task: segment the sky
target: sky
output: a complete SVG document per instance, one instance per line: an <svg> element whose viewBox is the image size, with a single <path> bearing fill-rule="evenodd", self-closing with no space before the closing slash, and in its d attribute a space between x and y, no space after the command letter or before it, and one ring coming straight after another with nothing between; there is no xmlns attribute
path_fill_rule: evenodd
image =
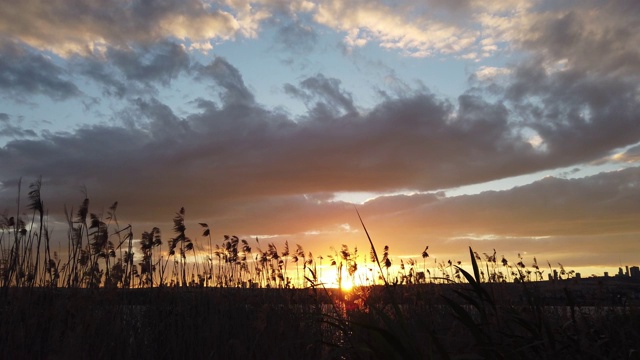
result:
<svg viewBox="0 0 640 360"><path fill-rule="evenodd" d="M120 224L132 224L135 236L160 226L165 242L172 237L172 217L184 206L188 234L201 250L207 250L198 222L208 223L217 242L226 234L277 244L298 244L315 255L330 254L344 244L368 255L368 242L357 215L357 208L377 248L389 245L393 257L418 259L427 244L432 261L468 260L468 246L481 253L496 252L516 261L516 255L584 271L584 275L640 264L640 1L552 0L291 1L115 0L108 3L96 0L4 0L0 10L0 213L10 217L16 211L19 178L24 199L30 183L41 177L43 198L54 237L60 246L66 237L65 209L77 208L87 194L91 212L103 215L115 200Z"/></svg>

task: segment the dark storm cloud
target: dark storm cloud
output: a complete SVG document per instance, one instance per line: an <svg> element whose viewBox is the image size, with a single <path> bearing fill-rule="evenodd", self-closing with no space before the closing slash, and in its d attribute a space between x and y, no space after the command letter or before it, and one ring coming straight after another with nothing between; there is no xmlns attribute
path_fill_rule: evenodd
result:
<svg viewBox="0 0 640 360"><path fill-rule="evenodd" d="M0 90L6 94L19 100L34 95L42 95L47 96L55 100L64 100L81 94L80 90L72 82L68 80L66 72L60 67L56 65L48 58L40 54L35 53L21 46L11 43L2 43L0 47Z"/></svg>

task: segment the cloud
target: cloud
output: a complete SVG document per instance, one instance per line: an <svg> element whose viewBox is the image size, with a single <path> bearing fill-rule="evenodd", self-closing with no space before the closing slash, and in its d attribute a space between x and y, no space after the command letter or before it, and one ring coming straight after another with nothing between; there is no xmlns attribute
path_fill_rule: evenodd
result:
<svg viewBox="0 0 640 360"><path fill-rule="evenodd" d="M231 39L239 34L254 35L258 24L266 15L255 16L252 12L242 13L240 19L210 3L198 0L174 1L113 1L106 9L101 1L88 0L55 1L27 0L18 2L0 12L0 33L37 49L51 51L62 56L73 54L89 54L100 51L105 46L127 48L131 43L148 44L170 38L182 40L198 41L214 39Z"/></svg>
<svg viewBox="0 0 640 360"><path fill-rule="evenodd" d="M290 84L286 84L284 87L285 92L304 101L310 109L313 108L313 112L318 116L322 116L322 114L332 114L328 116L338 116L340 113L353 114L357 113L351 94L348 93L341 89L341 82L337 79L329 79L320 74L307 78L300 83L300 89ZM311 105L314 99L320 99L315 104Z"/></svg>
<svg viewBox="0 0 640 360"><path fill-rule="evenodd" d="M477 79L481 81L495 80L498 77L504 77L510 74L511 70L507 68L494 67L488 66L480 66L476 72L472 75Z"/></svg>
<svg viewBox="0 0 640 360"><path fill-rule="evenodd" d="M143 83L154 82L159 82L166 85L173 79L177 77L181 72L188 70L190 63L190 59L183 46L169 42L162 42L155 45L138 53L128 50L109 49L106 55L108 63L111 63L123 73L127 80L135 80Z"/></svg>
<svg viewBox="0 0 640 360"><path fill-rule="evenodd" d="M128 95L136 96L145 93L157 94L156 84L167 86L182 74L190 73L191 61L189 55L183 46L169 41L164 41L142 47L132 47L124 49L110 47L105 49L104 53L85 57L74 57L71 67L77 68L79 73L97 82L104 87L103 94L122 98Z"/></svg>
<svg viewBox="0 0 640 360"><path fill-rule="evenodd" d="M610 161L627 163L631 163L631 164L640 162L640 144L635 146L631 147L623 152L618 153L614 155L609 158Z"/></svg>
<svg viewBox="0 0 640 360"><path fill-rule="evenodd" d="M548 177L527 185L503 191L490 191L479 194L447 198L429 194L383 197L365 203L360 210L373 237L389 242L398 234L402 234L404 241L393 242L396 253L418 253L424 245L429 244L439 252L462 254L466 246L472 245L474 250L489 251L496 247L500 252L527 253L542 256L550 256L575 265L617 263L619 255L634 261L624 254L628 251L637 251L637 218L640 214L640 168L636 167L572 180ZM597 254L599 258L596 262L588 253Z"/></svg>
<svg viewBox="0 0 640 360"><path fill-rule="evenodd" d="M640 42L640 6L637 2L625 0L616 0L603 4L597 1L572 2L560 4L553 2L545 2L538 11L531 14L523 23L517 39L525 49L541 55L547 64L553 64L559 61L564 61L567 68L612 76L629 76L636 77L640 70L640 49L633 45Z"/></svg>
<svg viewBox="0 0 640 360"><path fill-rule="evenodd" d="M138 121L138 125L148 133L155 142L169 144L178 141L182 137L190 135L190 126L186 121L176 116L171 108L154 98L148 99L137 98L131 102L135 107L133 112L138 119L145 119L148 121Z"/></svg>
<svg viewBox="0 0 640 360"><path fill-rule="evenodd" d="M605 234L611 231L621 233L637 231L633 219L640 211L636 200L640 198L640 168L630 168L621 171L606 173L579 179L563 179L548 177L528 185L501 192L488 192L477 195L446 200L430 211L435 217L438 212L451 221L457 217L465 219L464 223L449 228L459 232L471 232L517 236L586 235ZM614 223L615 229L610 228Z"/></svg>
<svg viewBox="0 0 640 360"><path fill-rule="evenodd" d="M448 198L434 191L571 166L575 168L604 159L630 166L638 162L640 95L639 87L638 6L634 1L503 1L499 2L430 0L422 3L329 0L320 3L234 0L221 5L202 1L117 2L106 10L98 1L43 2L31 0L0 10L0 33L8 40L0 50L0 89L10 101L23 101L36 94L63 101L82 95L78 79L90 79L101 87L113 112L109 123L87 124L65 133L34 132L18 121L20 108L0 113L0 136L10 140L0 148L0 204L14 204L17 179L43 177L45 198L53 216L62 219L62 208L81 202L83 185L97 210L120 200L123 219L144 226L170 220L179 207L186 205L189 219L209 221L229 233L303 237L317 242L363 240L352 205L332 200L334 193L354 191L415 194L380 197L358 206L376 240L403 252L420 251L428 241L448 250L475 244L547 251L556 242L577 254L586 245L600 250L598 239L616 239L616 250L638 250L630 240L637 233L639 172L637 167L580 179L547 178L512 190ZM477 61L502 50L513 63L487 61L469 66L471 88L456 97L436 96L424 86L410 87L399 71L384 66L378 102L365 108L345 80L312 70L283 85L285 95L306 105L308 112L294 118L274 105L264 105L240 70L228 58L195 53L241 36L258 37L261 23L272 16L279 48L301 57L316 48L321 33L337 29L345 47L379 46L409 57L433 56ZM194 79L212 91L163 98L165 88Z"/></svg>
<svg viewBox="0 0 640 360"><path fill-rule="evenodd" d="M313 50L318 41L318 35L314 28L301 22L300 20L294 20L279 27L276 33L275 41L284 49L292 52L296 54L300 54L307 53Z"/></svg>
<svg viewBox="0 0 640 360"><path fill-rule="evenodd" d="M328 0L316 4L305 1L226 1L224 5L200 0L152 2L148 1L129 2L117 0L106 12L100 2L93 0L76 0L65 2L30 0L23 1L0 13L0 31L8 37L37 49L51 51L59 55L100 53L109 47L125 49L134 43L141 45L172 39L185 42L188 47L198 48L213 41L228 41L240 36L256 38L263 22L274 17L289 18L291 22L280 28L277 37L282 44L308 47L314 42L315 24L343 32L345 43L354 48L373 42L386 49L399 50L409 56L457 55L466 58L480 59L499 51L523 50L543 53L549 62L569 59L571 66L632 74L637 73L639 51L630 44L638 43L638 5L631 0L616 0L603 5L597 1L569 2L515 0L498 2L470 1L449 2L434 0L419 3ZM599 53L598 59L588 54Z"/></svg>
<svg viewBox="0 0 640 360"><path fill-rule="evenodd" d="M495 248L510 259L517 253L527 253L527 262L535 255L539 260L554 259L570 266L616 263L637 249L637 218L640 213L640 167L571 180L548 177L528 185L509 190L448 198L438 194L397 195L380 197L357 207L377 246L390 245L394 256L412 254L417 257L425 245L430 245L432 256L442 261L447 256L461 256L468 245L481 252ZM191 168L175 152L177 148L172 143L163 151L163 160L148 156L157 150L151 141L147 145L122 148L111 154L94 152L94 161L120 164L117 172L107 168L93 167L87 160L85 177L89 182L46 180L42 191L48 205L62 208L62 202L69 207L82 200L81 186L86 184L94 212L116 200L120 202L119 218L126 222L135 220L135 230L152 226L160 226L169 231L170 219L180 206L187 204L188 231L195 231L197 221L205 221L214 225L216 240L224 233L246 236L253 234L267 235L301 244L309 250L319 254L342 243L367 249L367 242L352 205L341 202L334 202L323 196L317 198L298 195L262 196L250 193L228 193L235 182L253 182L255 186L270 186L269 179L249 176L239 177L232 172L208 176L198 167L209 168L218 166L196 158L190 159ZM95 136L101 132L104 146L128 139L125 133L94 128L83 136ZM64 157L68 159L83 143L51 137L53 144L76 148ZM57 161L61 173L78 167L65 161ZM141 161L150 162L142 174L137 169ZM5 189L15 198L15 186ZM111 186L98 191L96 185ZM64 160L54 156L46 160ZM215 177L226 177L227 182Z"/></svg>
<svg viewBox="0 0 640 360"><path fill-rule="evenodd" d="M5 113L0 113L0 137L16 138L35 137L37 136L35 132L31 129L24 129L23 127L14 125L10 120L10 116Z"/></svg>
<svg viewBox="0 0 640 360"><path fill-rule="evenodd" d="M539 63L532 61L515 67L514 74L504 93L510 107L514 108L521 117L524 126L534 130L548 150L556 156L559 165L568 165L582 157L582 161L592 161L599 154L603 156L616 149L637 143L640 133L640 129L637 125L637 115L640 111L640 102L635 94L638 88L637 83L631 79L597 75L573 69L561 71L548 71Z"/></svg>
<svg viewBox="0 0 640 360"><path fill-rule="evenodd" d="M202 82L210 81L220 91L221 105L203 96L194 103L199 110L179 117L170 106L153 97L141 96L130 101L129 106L117 114L123 126L89 126L70 134L48 134L40 141L11 141L0 152L0 159L3 163L3 180L21 177L68 178L70 182L80 182L87 178L102 191L109 192L108 188L124 189L129 186L119 174L125 161L128 175L136 179L151 177L156 184L146 184L141 199L173 189L169 198L192 200L193 189L207 189L207 199L230 199L355 191L391 192L404 190L427 191L478 183L597 159L630 142L637 143L640 134L635 122L638 104L619 81L606 82L572 73L547 73L533 65L522 66L514 72L514 82L505 88L506 101L490 102L479 93L471 92L461 95L454 104L423 90L386 98L371 109L359 111L349 91L343 89L340 81L320 74L284 88L287 93L310 104L306 115L296 119L258 104L237 69L223 58L217 57L208 65L193 64L189 71ZM142 80L169 79L187 66L185 61L177 66L145 66L132 59L131 77ZM544 152L532 145L524 129L534 131L544 144ZM100 142L92 140L99 136L119 139ZM581 109L588 109L587 118L576 117ZM106 153L109 148L123 148L127 151ZM529 114L524 120L513 119L520 114ZM101 171L95 172L94 162L99 162ZM189 190L179 184L189 181ZM76 167L88 171L71 171Z"/></svg>
<svg viewBox="0 0 640 360"><path fill-rule="evenodd" d="M382 48L402 50L406 55L420 57L430 56L438 53L449 54L458 53L470 47L478 38L478 32L472 29L460 27L430 16L428 10L407 4L401 6L393 7L382 2L332 0L319 4L314 13L314 19L317 23L348 33L345 42L352 45L361 46L371 40L377 41Z"/></svg>
<svg viewBox="0 0 640 360"><path fill-rule="evenodd" d="M194 70L197 74L196 80L210 79L214 81L223 91L220 96L225 104L252 104L254 101L254 97L244 83L242 76L238 70L224 59L225 58L217 57L210 63L205 65L198 64L194 65Z"/></svg>
<svg viewBox="0 0 640 360"><path fill-rule="evenodd" d="M25 99L32 95L44 95L56 100L62 100L81 95L81 91L68 79L68 75L63 68L59 67L44 55L32 52L16 44L5 42L0 47L0 87L1 91L18 100Z"/></svg>
<svg viewBox="0 0 640 360"><path fill-rule="evenodd" d="M208 54L212 49L213 51L213 47L210 42L206 41L202 41L204 42L197 42L193 43L189 46L189 50L192 51L198 51L204 54Z"/></svg>
<svg viewBox="0 0 640 360"><path fill-rule="evenodd" d="M640 24L637 20L640 8L636 3L627 1L612 1L603 6L598 2L590 1L561 3L544 1L534 4L524 5L518 8L519 17L507 12L508 22L501 22L502 16L487 17L485 13L479 14L479 20L488 31L488 37L499 41L507 41L514 50L523 51L526 56L517 63L502 69L502 76L494 77L495 69L488 67L479 68L474 78L485 82L473 90L482 89L481 96L499 96L509 110L511 120L519 123L519 127L540 153L553 154L557 166L569 166L579 161L593 162L600 157L608 157L620 149L637 143L640 135L637 118L640 108L637 69L640 63L640 50L630 45L640 41L636 38Z"/></svg>

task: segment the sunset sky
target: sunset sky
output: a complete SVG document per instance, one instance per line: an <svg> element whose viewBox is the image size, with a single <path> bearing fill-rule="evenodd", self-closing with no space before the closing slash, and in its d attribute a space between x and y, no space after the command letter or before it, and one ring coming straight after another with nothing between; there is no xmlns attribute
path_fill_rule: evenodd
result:
<svg viewBox="0 0 640 360"><path fill-rule="evenodd" d="M368 255L368 244L355 211L356 206L377 246L390 245L392 256L418 258L427 244L432 258L468 261L468 245L481 253L496 251L513 261L519 252L526 260L583 270L583 276L640 263L640 2L636 0L499 0L346 1L264 0L203 1L199 0L125 1L73 0L3 0L0 9L0 214L15 214L19 178L25 199L29 183L42 176L42 193L55 240L67 239L63 208L78 207L86 187L91 211L102 215L117 200L120 225L132 223L136 237L158 225L166 242L171 236L172 217L185 206L188 233L204 249L199 222L209 223L217 242L226 234L301 247L317 256L346 244Z"/></svg>

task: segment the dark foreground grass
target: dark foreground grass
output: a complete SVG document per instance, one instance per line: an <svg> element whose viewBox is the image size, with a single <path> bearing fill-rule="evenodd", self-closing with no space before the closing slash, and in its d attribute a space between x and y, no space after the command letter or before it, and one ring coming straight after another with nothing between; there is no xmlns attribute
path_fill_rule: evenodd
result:
<svg viewBox="0 0 640 360"><path fill-rule="evenodd" d="M640 314L636 304L617 304L594 301L576 300L577 290L566 283L543 286L528 284L487 284L476 282L473 276L466 273L468 284L370 287L360 289L347 295L334 290L316 289L245 289L223 288L88 289L10 288L0 295L0 359L69 359L73 358L174 359L182 358L205 359L562 359L638 359L640 345Z"/></svg>
<svg viewBox="0 0 640 360"><path fill-rule="evenodd" d="M159 289L118 290L60 289L10 289L2 304L0 330L1 359L41 358L54 359L88 358L165 359L193 358L203 359L318 358L324 357L322 342L326 337L318 320L319 312L314 310L302 293L285 292L277 290L263 291L223 289L190 290L189 289Z"/></svg>

